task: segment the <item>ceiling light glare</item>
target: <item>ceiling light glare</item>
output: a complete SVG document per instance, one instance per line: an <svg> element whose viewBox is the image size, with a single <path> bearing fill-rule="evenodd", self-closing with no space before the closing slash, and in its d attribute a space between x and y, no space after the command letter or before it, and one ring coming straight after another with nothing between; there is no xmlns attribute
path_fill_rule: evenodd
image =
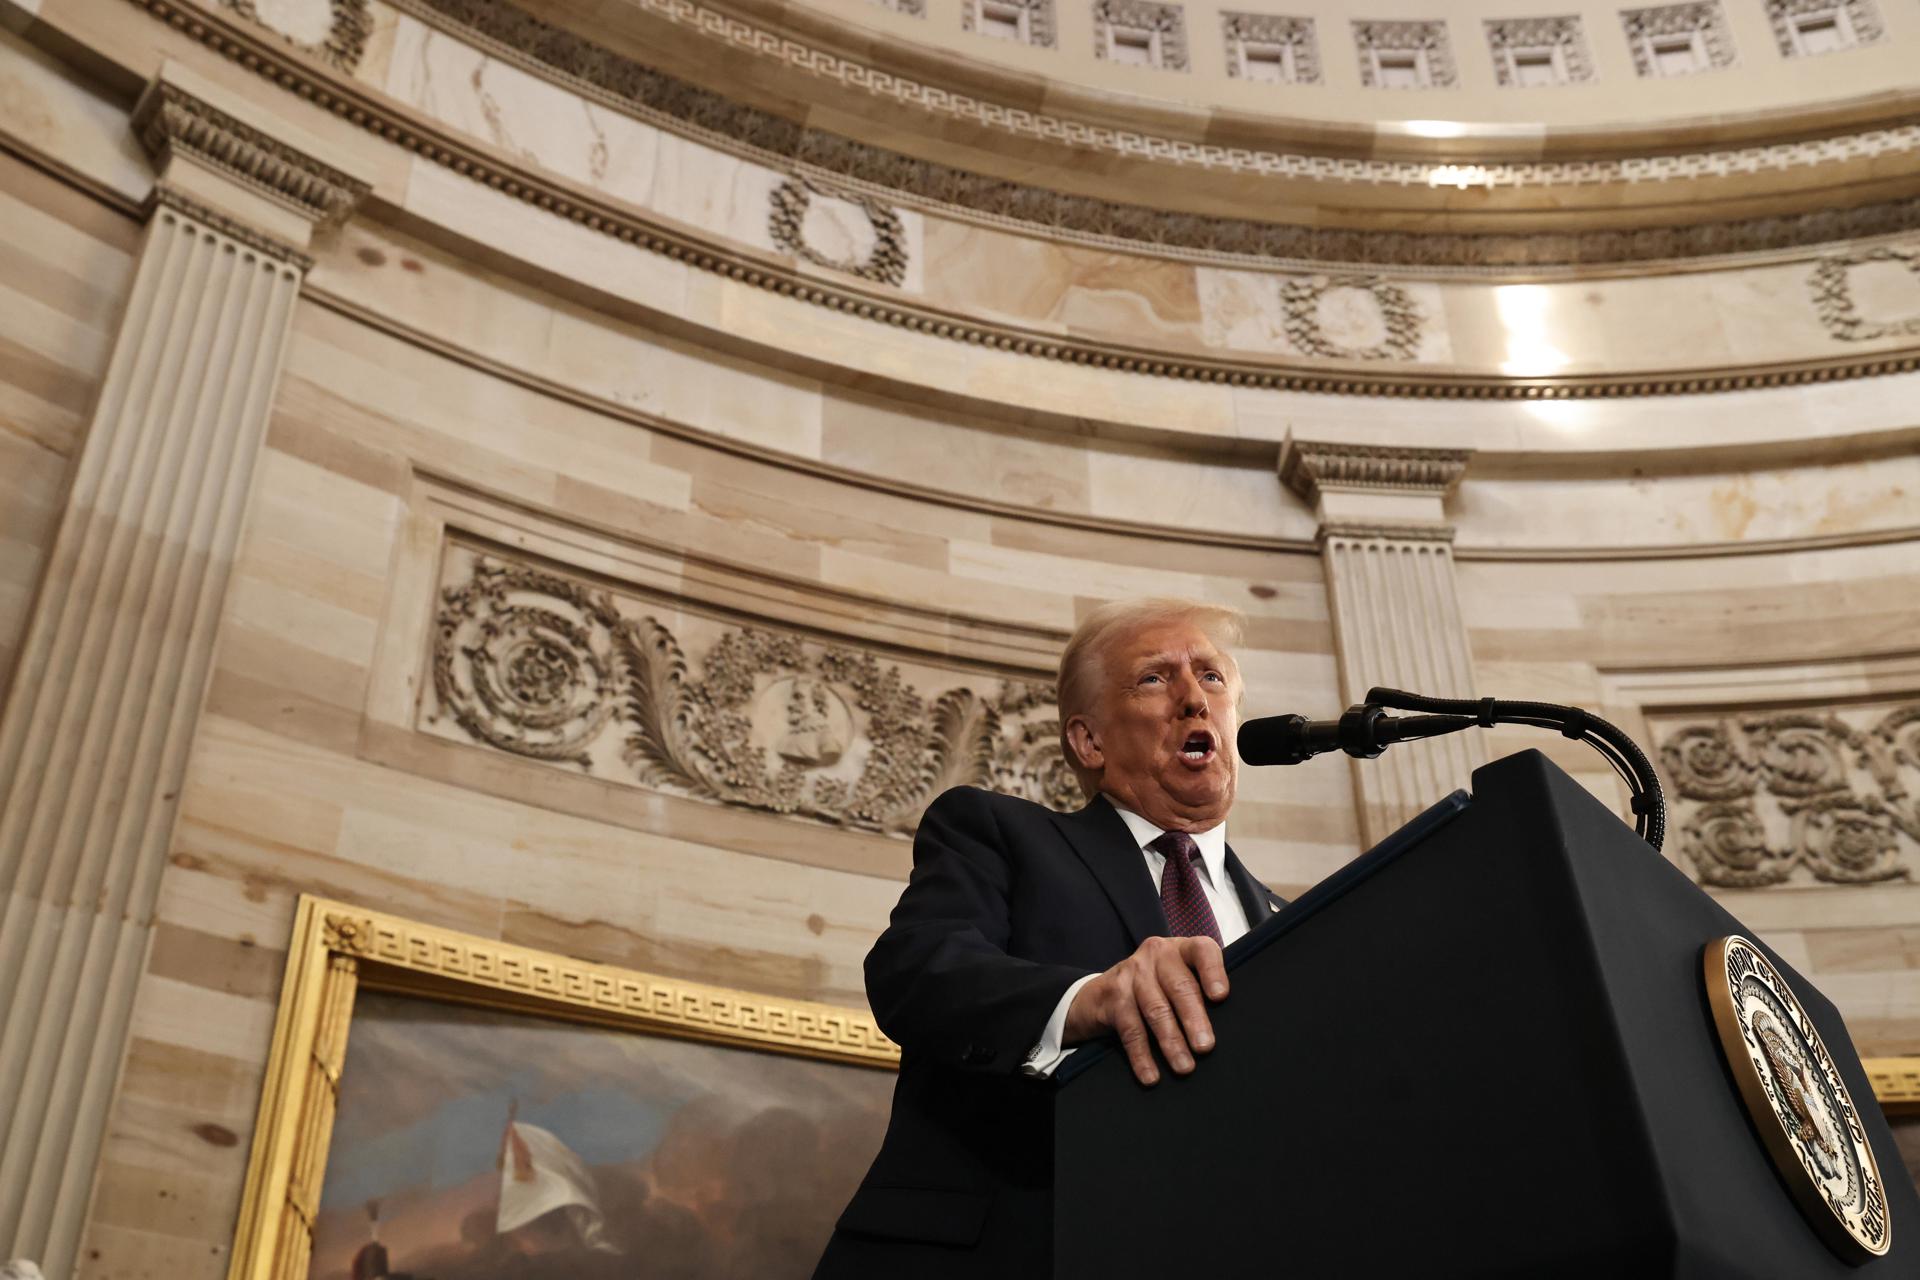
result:
<svg viewBox="0 0 1920 1280"><path fill-rule="evenodd" d="M1470 186L1491 187L1491 175L1485 167L1477 165L1449 165L1434 166L1429 172L1427 178L1429 187L1453 186L1462 190Z"/></svg>
<svg viewBox="0 0 1920 1280"><path fill-rule="evenodd" d="M1468 131L1468 125L1462 122L1439 120L1408 120L1399 123L1396 128L1412 136L1439 139L1457 138L1465 135Z"/></svg>

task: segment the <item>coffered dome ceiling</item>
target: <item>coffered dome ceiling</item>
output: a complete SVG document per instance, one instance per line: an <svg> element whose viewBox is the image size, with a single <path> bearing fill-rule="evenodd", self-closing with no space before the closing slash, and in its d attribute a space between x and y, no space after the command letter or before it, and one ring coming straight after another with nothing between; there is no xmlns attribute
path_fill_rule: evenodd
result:
<svg viewBox="0 0 1920 1280"><path fill-rule="evenodd" d="M1427 5L1401 0L1354 11L1330 4L1164 4L1135 0L888 0L815 0L810 4L700 0L399 0L399 7L461 26L537 69L642 100L731 144L925 204L1001 221L1194 251L1437 268L1593 266L1771 250L1912 229L1920 213L1920 13L1882 0L1729 0L1634 8L1594 7L1537 19L1508 0Z"/></svg>

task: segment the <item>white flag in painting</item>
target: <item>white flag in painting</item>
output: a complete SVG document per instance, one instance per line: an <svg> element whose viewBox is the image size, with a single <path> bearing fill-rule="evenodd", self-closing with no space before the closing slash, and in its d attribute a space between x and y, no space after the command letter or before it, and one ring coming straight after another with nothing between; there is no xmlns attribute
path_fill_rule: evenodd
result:
<svg viewBox="0 0 1920 1280"><path fill-rule="evenodd" d="M593 1177L579 1157L550 1131L527 1123L510 1120L505 1136L497 1231L504 1234L556 1210L564 1209L582 1244L601 1252L620 1251L604 1234L604 1222Z"/></svg>

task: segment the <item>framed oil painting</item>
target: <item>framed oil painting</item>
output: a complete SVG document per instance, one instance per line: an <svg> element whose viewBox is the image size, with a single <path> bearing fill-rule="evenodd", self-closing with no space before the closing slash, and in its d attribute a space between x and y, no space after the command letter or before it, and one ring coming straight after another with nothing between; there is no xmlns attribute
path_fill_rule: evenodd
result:
<svg viewBox="0 0 1920 1280"><path fill-rule="evenodd" d="M864 1012L682 982L490 941L309 896L300 902L229 1280L494 1280L807 1276L884 1131L897 1053Z"/></svg>

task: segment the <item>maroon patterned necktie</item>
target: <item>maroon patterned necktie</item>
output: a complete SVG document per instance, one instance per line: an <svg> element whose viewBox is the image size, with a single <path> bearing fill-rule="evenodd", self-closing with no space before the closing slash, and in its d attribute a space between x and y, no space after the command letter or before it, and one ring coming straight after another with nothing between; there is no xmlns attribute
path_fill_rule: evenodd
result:
<svg viewBox="0 0 1920 1280"><path fill-rule="evenodd" d="M1159 893L1171 936L1210 936L1217 944L1222 942L1221 932L1195 865L1200 856L1197 843L1185 832L1168 831L1149 843L1148 847L1162 854L1166 860Z"/></svg>

